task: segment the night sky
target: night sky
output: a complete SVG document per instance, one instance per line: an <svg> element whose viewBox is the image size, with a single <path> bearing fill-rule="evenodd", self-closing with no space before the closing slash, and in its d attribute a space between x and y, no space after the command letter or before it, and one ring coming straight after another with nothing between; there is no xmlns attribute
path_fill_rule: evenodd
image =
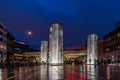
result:
<svg viewBox="0 0 120 80"><path fill-rule="evenodd" d="M68 47L84 45L86 43L87 35L91 33L95 33L98 34L99 38L101 38L105 35L112 31L116 28L115 24L119 19L120 21L120 0L0 0L0 21L4 23L4 25L13 35L16 39L17 40L19 40L27 42L32 46L38 49L40 48L40 41L43 40L49 40L49 31L50 23L57 22L59 22L63 24L64 38L64 47ZM27 35L27 32L30 31L34 34L31 35Z"/></svg>

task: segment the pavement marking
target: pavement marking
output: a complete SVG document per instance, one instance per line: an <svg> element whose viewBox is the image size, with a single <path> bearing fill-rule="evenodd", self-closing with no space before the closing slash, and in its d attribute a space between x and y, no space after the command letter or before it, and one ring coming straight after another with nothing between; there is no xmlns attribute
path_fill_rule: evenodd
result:
<svg viewBox="0 0 120 80"><path fill-rule="evenodd" d="M33 75L31 75L27 77L26 80L30 79L30 77L31 79Z"/></svg>
<svg viewBox="0 0 120 80"><path fill-rule="evenodd" d="M9 80L17 77L15 76L7 78L7 80Z"/></svg>

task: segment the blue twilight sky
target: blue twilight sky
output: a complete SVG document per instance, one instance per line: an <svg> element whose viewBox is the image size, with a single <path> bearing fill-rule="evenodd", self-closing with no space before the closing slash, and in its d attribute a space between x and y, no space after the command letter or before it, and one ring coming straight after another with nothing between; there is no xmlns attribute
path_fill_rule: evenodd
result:
<svg viewBox="0 0 120 80"><path fill-rule="evenodd" d="M87 35L91 33L95 33L98 34L99 38L101 38L108 33L112 31L116 28L115 24L119 19L120 21L120 0L0 0L0 21L4 23L5 27L10 31L17 40L21 40L27 42L33 46L39 49L41 40L49 40L48 35L49 35L49 31L50 23L57 22L61 22L64 26L64 46L67 47L84 45L86 41ZM34 33L31 36L27 35L27 31L31 31Z"/></svg>

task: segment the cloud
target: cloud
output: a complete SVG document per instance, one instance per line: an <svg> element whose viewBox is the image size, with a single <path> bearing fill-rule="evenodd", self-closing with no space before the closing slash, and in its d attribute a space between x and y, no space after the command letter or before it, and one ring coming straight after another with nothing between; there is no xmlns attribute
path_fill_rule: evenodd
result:
<svg viewBox="0 0 120 80"><path fill-rule="evenodd" d="M58 14L67 15L65 14L70 15L75 15L77 13L78 9L77 5L78 5L75 1L69 0L63 0L65 1L61 0L49 0L51 1L45 0L37 0L40 5L49 13Z"/></svg>

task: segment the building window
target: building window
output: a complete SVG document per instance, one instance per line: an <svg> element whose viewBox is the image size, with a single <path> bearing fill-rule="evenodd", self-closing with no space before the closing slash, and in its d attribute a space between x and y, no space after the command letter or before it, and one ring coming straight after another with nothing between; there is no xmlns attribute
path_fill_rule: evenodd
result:
<svg viewBox="0 0 120 80"><path fill-rule="evenodd" d="M3 29L3 27L0 23L0 28Z"/></svg>
<svg viewBox="0 0 120 80"><path fill-rule="evenodd" d="M120 37L120 31L118 34L118 37Z"/></svg>
<svg viewBox="0 0 120 80"><path fill-rule="evenodd" d="M3 35L3 32L0 31L0 35Z"/></svg>
<svg viewBox="0 0 120 80"><path fill-rule="evenodd" d="M110 36L109 38L109 42L111 40Z"/></svg>
<svg viewBox="0 0 120 80"><path fill-rule="evenodd" d="M118 45L118 49L120 49L120 45Z"/></svg>
<svg viewBox="0 0 120 80"><path fill-rule="evenodd" d="M0 38L0 42L4 41L3 40L3 38Z"/></svg>
<svg viewBox="0 0 120 80"><path fill-rule="evenodd" d="M106 51L109 51L109 48L106 48Z"/></svg>
<svg viewBox="0 0 120 80"><path fill-rule="evenodd" d="M4 44L3 49L6 50L6 46Z"/></svg>
<svg viewBox="0 0 120 80"><path fill-rule="evenodd" d="M3 45L0 45L0 48L3 49Z"/></svg>

